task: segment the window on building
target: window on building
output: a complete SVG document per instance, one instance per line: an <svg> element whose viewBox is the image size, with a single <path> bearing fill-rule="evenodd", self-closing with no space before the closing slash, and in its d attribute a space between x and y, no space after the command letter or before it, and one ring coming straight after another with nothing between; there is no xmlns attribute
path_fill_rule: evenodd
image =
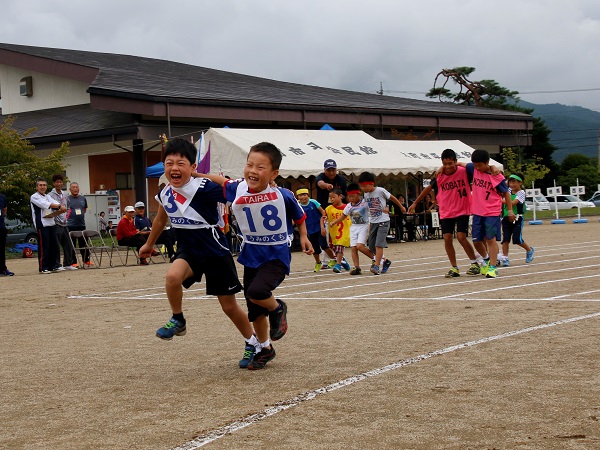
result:
<svg viewBox="0 0 600 450"><path fill-rule="evenodd" d="M118 190L122 190L133 189L134 185L134 183L133 174L129 173L116 173L116 189Z"/></svg>

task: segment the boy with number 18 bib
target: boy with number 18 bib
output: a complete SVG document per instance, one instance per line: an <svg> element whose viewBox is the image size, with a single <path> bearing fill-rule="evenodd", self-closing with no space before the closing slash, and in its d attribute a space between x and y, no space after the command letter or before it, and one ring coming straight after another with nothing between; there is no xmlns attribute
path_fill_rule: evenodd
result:
<svg viewBox="0 0 600 450"><path fill-rule="evenodd" d="M196 149L192 143L182 139L174 139L167 142L164 155L165 174L169 182L156 197L160 205L147 241L139 250L140 259L151 257L154 245L168 221L176 229L178 246L173 263L166 273L165 289L172 311L172 317L165 325L157 330L156 336L164 340L170 340L175 336L186 335L186 321L183 314L182 306L183 286L187 289L196 282L200 282L205 274L207 295L217 296L222 309L238 329L249 346L256 347L258 343L246 314L236 301L235 294L242 290L233 259L227 245L227 239L218 226L219 217L217 207L218 202L225 203L222 187L205 178L191 178L196 166Z"/></svg>
<svg viewBox="0 0 600 450"><path fill-rule="evenodd" d="M308 239L305 221L306 215L291 191L271 185L278 175L282 157L281 151L271 143L263 142L250 147L244 172L244 179L231 180L215 175L203 175L223 186L227 200L232 202L231 207L243 236L243 243L238 260L244 267L243 285L248 308L248 319L253 323L255 332L260 344L254 355L248 355L249 362L247 366L250 370L262 369L277 355L271 342L281 339L287 331L287 305L274 297L273 291L290 272L291 254L291 242L293 238L293 222L297 225L300 236L301 248L307 254L313 254L312 245ZM248 348L249 353L254 349Z"/></svg>

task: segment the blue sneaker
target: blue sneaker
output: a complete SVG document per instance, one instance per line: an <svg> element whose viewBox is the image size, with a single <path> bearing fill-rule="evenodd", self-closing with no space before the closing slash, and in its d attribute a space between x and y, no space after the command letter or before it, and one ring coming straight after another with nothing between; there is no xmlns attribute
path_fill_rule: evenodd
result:
<svg viewBox="0 0 600 450"><path fill-rule="evenodd" d="M175 336L182 336L186 334L186 327L185 323L180 322L173 318L171 318L165 325L157 330L156 336L164 340L171 340Z"/></svg>
<svg viewBox="0 0 600 450"><path fill-rule="evenodd" d="M505 260L499 261L499 264L497 265L504 267L509 267L510 265L510 261L507 257Z"/></svg>
<svg viewBox="0 0 600 450"><path fill-rule="evenodd" d="M342 271L342 266L339 264L335 264L333 267L333 272L337 273L341 273Z"/></svg>
<svg viewBox="0 0 600 450"><path fill-rule="evenodd" d="M375 274L373 275L379 275L380 273L379 268L380 267L376 265L374 261L370 268L371 273Z"/></svg>
<svg viewBox="0 0 600 450"><path fill-rule="evenodd" d="M14 276L14 273L7 269L3 272L2 271L2 275L7 276Z"/></svg>
<svg viewBox="0 0 600 450"><path fill-rule="evenodd" d="M381 274L385 274L388 270L392 263L393 262L388 259L386 259L383 264L381 270Z"/></svg>
<svg viewBox="0 0 600 450"><path fill-rule="evenodd" d="M239 367L244 369L247 368L250 363L256 352L256 350L254 346L246 342L245 347L245 348L242 359L239 362Z"/></svg>
<svg viewBox="0 0 600 450"><path fill-rule="evenodd" d="M535 251L534 247L531 247L531 250L526 252L526 258L525 262L528 263L530 263L534 258L534 251Z"/></svg>
<svg viewBox="0 0 600 450"><path fill-rule="evenodd" d="M345 258L343 258L341 264L342 267L347 271L349 271L351 268L350 264L349 264Z"/></svg>

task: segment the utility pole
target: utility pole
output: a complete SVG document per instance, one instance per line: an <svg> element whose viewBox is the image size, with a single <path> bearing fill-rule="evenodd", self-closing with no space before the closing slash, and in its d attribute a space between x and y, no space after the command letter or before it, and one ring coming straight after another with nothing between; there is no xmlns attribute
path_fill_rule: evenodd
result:
<svg viewBox="0 0 600 450"><path fill-rule="evenodd" d="M378 93L376 94L383 95L383 86L381 81L380 84L380 90L375 92ZM600 129L599 132L600 134Z"/></svg>

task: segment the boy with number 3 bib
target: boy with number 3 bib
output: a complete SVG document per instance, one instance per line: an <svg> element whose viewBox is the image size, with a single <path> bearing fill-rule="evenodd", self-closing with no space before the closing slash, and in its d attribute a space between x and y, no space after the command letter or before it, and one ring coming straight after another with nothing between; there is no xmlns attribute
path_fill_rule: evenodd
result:
<svg viewBox="0 0 600 450"><path fill-rule="evenodd" d="M215 175L203 175L224 186L226 199L232 202L231 207L243 235L243 244L238 260L244 267L243 285L248 308L248 315L260 344L247 366L250 370L263 369L275 356L275 351L271 342L282 338L286 332L288 327L286 318L287 306L284 302L275 298L272 291L280 284L289 273L291 260L291 241L293 237L293 222L297 225L300 236L301 248L307 254L313 254L312 245L308 239L305 221L306 215L291 191L271 185L279 173L282 155L276 146L265 141L250 148L244 172L244 179L231 180Z"/></svg>

